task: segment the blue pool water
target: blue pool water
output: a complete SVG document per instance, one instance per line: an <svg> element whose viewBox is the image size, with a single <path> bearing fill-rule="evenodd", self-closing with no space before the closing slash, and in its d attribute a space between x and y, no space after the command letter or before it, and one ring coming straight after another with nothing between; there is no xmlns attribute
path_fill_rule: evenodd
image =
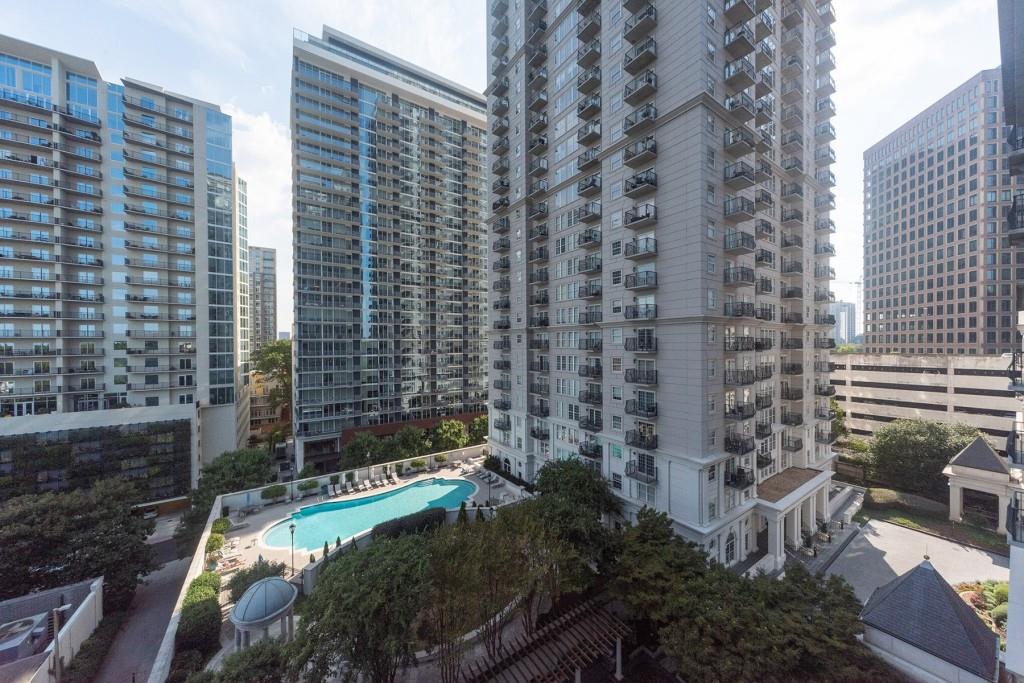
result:
<svg viewBox="0 0 1024 683"><path fill-rule="evenodd" d="M333 547L337 538L345 540L382 522L429 508L457 509L464 500L468 500L475 490L474 484L464 480L432 479L412 484L377 495L312 505L296 512L266 532L264 542L268 547L289 548L291 542L289 526L292 522L296 525L294 543L296 548L314 550L322 548L325 541Z"/></svg>

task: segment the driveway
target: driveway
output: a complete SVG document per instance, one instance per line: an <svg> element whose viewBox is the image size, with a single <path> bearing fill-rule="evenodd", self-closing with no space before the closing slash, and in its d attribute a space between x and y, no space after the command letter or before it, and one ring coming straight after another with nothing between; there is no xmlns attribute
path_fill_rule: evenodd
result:
<svg viewBox="0 0 1024 683"><path fill-rule="evenodd" d="M140 585L135 594L127 616L111 647L94 683L137 683L147 680L169 619L191 561L191 557L168 562L146 577L146 584Z"/></svg>
<svg viewBox="0 0 1024 683"><path fill-rule="evenodd" d="M1007 580L1009 575L1009 558L978 550L893 524L873 520L865 524L861 531L829 569L828 573L843 576L853 587L857 598L862 602L866 602L875 589L918 565L927 554L936 569L949 584L986 579Z"/></svg>

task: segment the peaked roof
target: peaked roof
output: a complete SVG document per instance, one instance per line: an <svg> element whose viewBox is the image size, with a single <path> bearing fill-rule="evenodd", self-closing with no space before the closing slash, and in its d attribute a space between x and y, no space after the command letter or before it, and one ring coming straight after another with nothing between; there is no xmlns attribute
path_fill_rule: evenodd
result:
<svg viewBox="0 0 1024 683"><path fill-rule="evenodd" d="M979 436L970 444L961 451L950 461L950 465L987 471L1002 474L1008 474L1009 470L1005 459L998 455L983 437Z"/></svg>
<svg viewBox="0 0 1024 683"><path fill-rule="evenodd" d="M973 610L936 571L929 561L925 560L913 569L875 590L860 614L863 624L879 629L917 648L987 680L993 680L998 664L998 637L984 623Z"/></svg>

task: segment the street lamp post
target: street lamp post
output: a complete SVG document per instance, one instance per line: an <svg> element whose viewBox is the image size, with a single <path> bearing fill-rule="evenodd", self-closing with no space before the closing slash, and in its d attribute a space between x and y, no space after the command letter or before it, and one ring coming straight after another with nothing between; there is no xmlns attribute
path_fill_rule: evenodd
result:
<svg viewBox="0 0 1024 683"><path fill-rule="evenodd" d="M291 572L294 577L295 572L294 567L294 535L296 527L295 523L290 523L289 527L291 538Z"/></svg>
<svg viewBox="0 0 1024 683"><path fill-rule="evenodd" d="M56 683L60 683L62 679L63 666L61 660L59 634L61 626L60 623L61 615L71 609L71 604L66 604L52 610L53 625L54 633L54 674Z"/></svg>

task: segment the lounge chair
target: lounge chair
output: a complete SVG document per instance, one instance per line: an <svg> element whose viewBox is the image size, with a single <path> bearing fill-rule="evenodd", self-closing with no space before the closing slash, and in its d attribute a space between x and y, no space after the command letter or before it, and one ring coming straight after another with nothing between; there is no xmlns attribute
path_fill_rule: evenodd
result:
<svg viewBox="0 0 1024 683"><path fill-rule="evenodd" d="M392 483L396 485L400 483L398 478L396 474L392 471L389 475L389 478Z"/></svg>
<svg viewBox="0 0 1024 683"><path fill-rule="evenodd" d="M387 486L387 482L384 479L383 475L379 475L375 478L375 482L378 486L385 487Z"/></svg>
<svg viewBox="0 0 1024 683"><path fill-rule="evenodd" d="M370 490L374 488L369 479L365 479L363 483L363 490Z"/></svg>
<svg viewBox="0 0 1024 683"><path fill-rule="evenodd" d="M503 487L505 485L505 481L499 478L498 479L498 480L492 483L491 486L492 489Z"/></svg>
<svg viewBox="0 0 1024 683"><path fill-rule="evenodd" d="M345 482L345 485L344 483L346 493L350 494L354 492L354 490L353 486L351 482Z"/></svg>

